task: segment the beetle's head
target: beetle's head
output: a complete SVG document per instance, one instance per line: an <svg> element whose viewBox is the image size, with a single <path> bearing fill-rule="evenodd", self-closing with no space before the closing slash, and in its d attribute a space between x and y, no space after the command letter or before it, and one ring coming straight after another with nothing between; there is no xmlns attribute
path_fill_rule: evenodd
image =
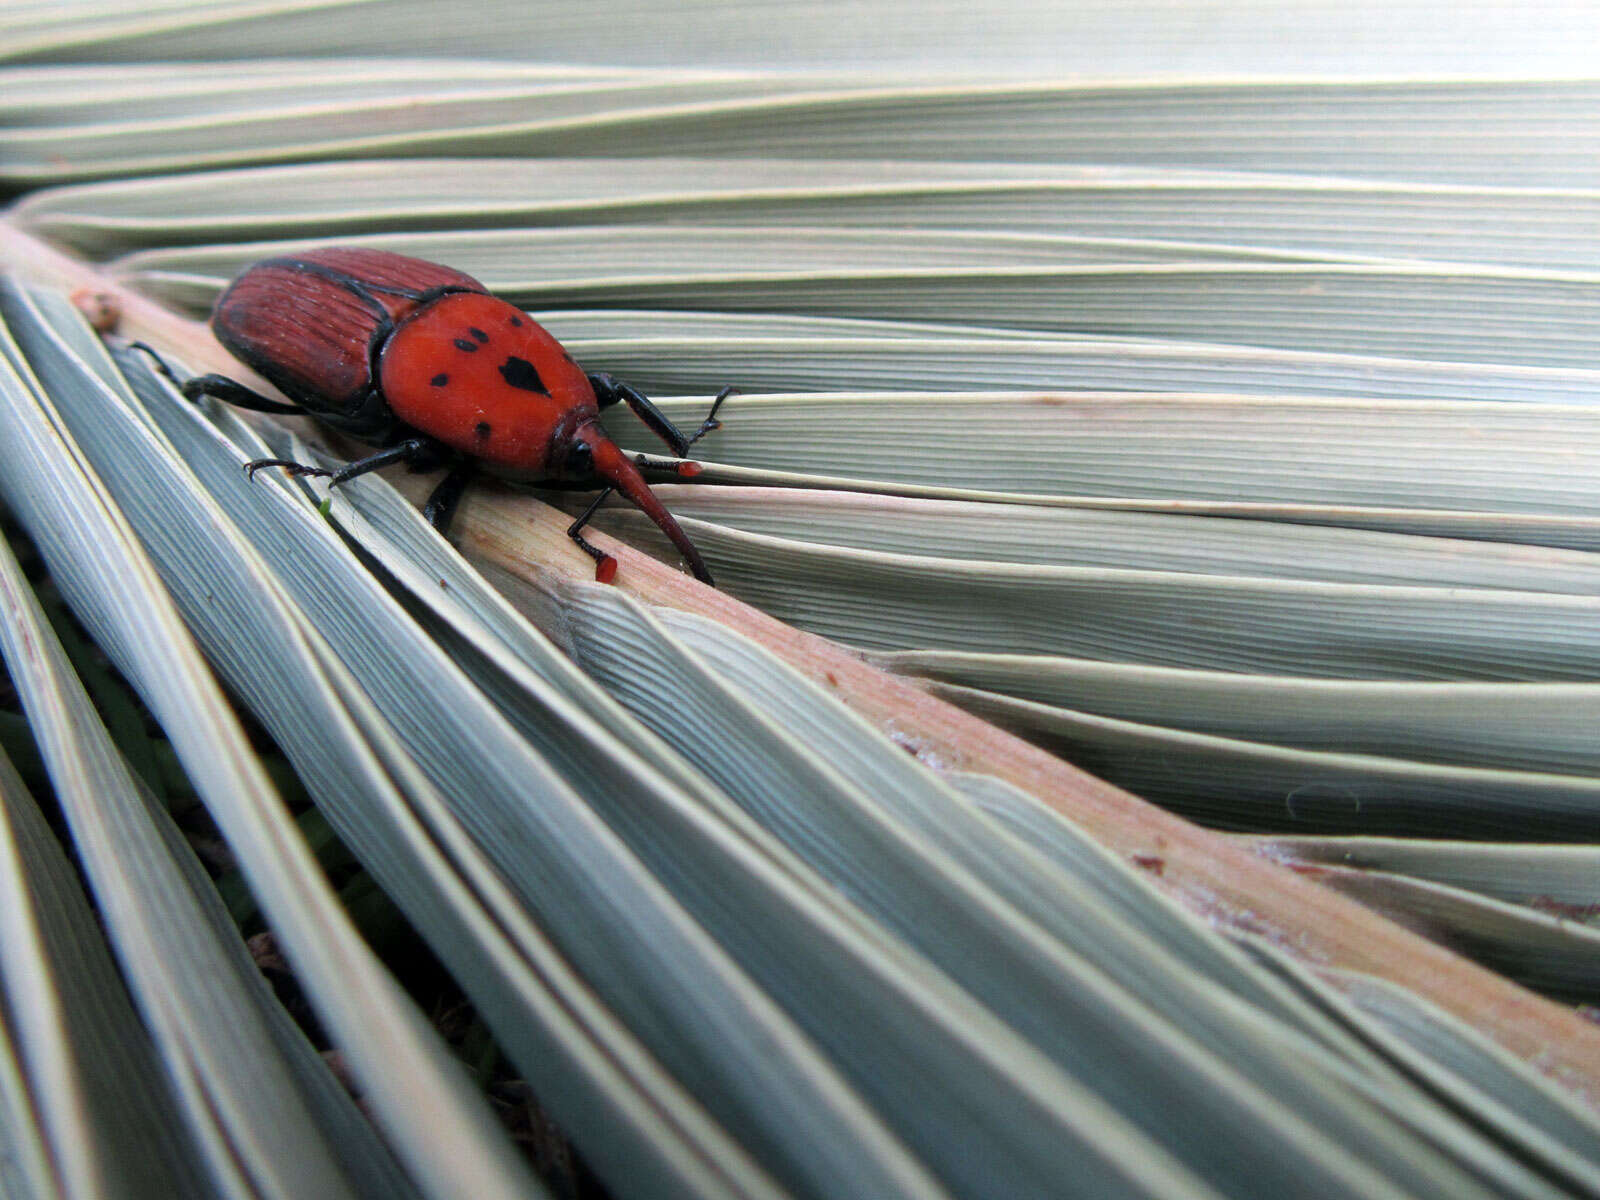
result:
<svg viewBox="0 0 1600 1200"><path fill-rule="evenodd" d="M634 461L618 447L592 418L577 425L567 437L559 440L552 448L550 465L552 474L567 482L590 482L613 487L649 517L684 555L697 579L708 584L713 582L702 557L675 520L655 496Z"/></svg>
<svg viewBox="0 0 1600 1200"><path fill-rule="evenodd" d="M610 440L591 420L580 425L567 436L556 441L552 448L549 474L564 482L580 483L592 481L596 476L595 449L596 443Z"/></svg>

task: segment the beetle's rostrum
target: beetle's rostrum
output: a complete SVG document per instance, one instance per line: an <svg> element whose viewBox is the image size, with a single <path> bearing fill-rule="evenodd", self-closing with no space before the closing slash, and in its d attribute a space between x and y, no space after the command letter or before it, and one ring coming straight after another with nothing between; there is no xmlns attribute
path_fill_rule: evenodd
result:
<svg viewBox="0 0 1600 1200"><path fill-rule="evenodd" d="M598 424L601 409L621 400L681 458L698 439L720 426L715 413L733 389L723 389L695 434L686 437L644 395L609 375L585 373L552 335L514 305L491 295L475 278L447 267L371 248L331 247L262 261L245 270L218 299L210 324L222 345L294 402L281 404L219 374L188 379L182 389L192 399L205 394L255 411L308 414L351 437L381 449L333 472L283 460L258 460L246 468L283 467L293 474L328 475L334 485L395 462L407 462L419 469L450 467L423 510L433 525L444 531L472 474L481 465L552 487L601 487L600 494L567 532L596 562L596 578L609 583L617 562L583 538L581 530L614 488L648 516L682 553L698 580L713 582L699 552L650 489L638 467ZM684 462L680 474L691 478L699 467Z"/></svg>

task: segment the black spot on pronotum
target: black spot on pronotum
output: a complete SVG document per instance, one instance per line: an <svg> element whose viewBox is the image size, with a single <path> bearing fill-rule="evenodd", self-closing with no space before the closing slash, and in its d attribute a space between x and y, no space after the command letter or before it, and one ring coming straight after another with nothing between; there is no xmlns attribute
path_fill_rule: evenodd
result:
<svg viewBox="0 0 1600 1200"><path fill-rule="evenodd" d="M472 337L480 343L487 343L489 339L489 334L476 327L472 327L468 329Z"/></svg>
<svg viewBox="0 0 1600 1200"><path fill-rule="evenodd" d="M449 380L448 374L444 373L434 375L430 381L431 386L438 387L442 387L447 385Z"/></svg>
<svg viewBox="0 0 1600 1200"><path fill-rule="evenodd" d="M523 390L548 395L549 393L533 364L522 358L512 355L500 366L499 370L508 385Z"/></svg>
<svg viewBox="0 0 1600 1200"><path fill-rule="evenodd" d="M516 327L521 327L523 323L522 319L516 315L509 318L509 324Z"/></svg>
<svg viewBox="0 0 1600 1200"><path fill-rule="evenodd" d="M478 348L478 344L470 340L463 338L459 338L454 340L455 347L463 351L472 352L476 352Z"/></svg>
<svg viewBox="0 0 1600 1200"><path fill-rule="evenodd" d="M490 436L492 429L490 423L481 421L475 425L475 435L481 439L486 439Z"/></svg>

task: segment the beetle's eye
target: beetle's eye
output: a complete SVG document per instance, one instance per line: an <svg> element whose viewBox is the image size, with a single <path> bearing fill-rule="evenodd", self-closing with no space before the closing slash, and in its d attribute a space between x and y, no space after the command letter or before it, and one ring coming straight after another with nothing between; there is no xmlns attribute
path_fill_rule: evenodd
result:
<svg viewBox="0 0 1600 1200"><path fill-rule="evenodd" d="M566 459L566 471L575 477L585 477L593 473L593 455L591 446L586 441L578 440L572 444Z"/></svg>

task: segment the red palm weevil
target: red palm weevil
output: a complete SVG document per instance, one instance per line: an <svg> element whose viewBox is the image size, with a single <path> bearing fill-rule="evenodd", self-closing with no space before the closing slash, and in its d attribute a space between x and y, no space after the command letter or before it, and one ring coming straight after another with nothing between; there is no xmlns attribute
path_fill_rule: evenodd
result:
<svg viewBox="0 0 1600 1200"><path fill-rule="evenodd" d="M221 375L196 376L182 385L189 399L205 395L262 412L308 414L350 437L382 448L333 472L285 460L257 460L246 468L281 467L296 475L326 475L333 486L390 463L407 462L417 469L450 468L423 510L436 529L445 530L471 476L479 465L552 487L603 487L593 504L569 527L568 535L596 561L596 578L607 583L615 576L616 561L583 538L581 530L614 488L650 517L684 555L698 580L713 582L701 555L647 485L638 467L599 427L600 409L623 400L680 458L704 435L720 426L715 413L733 389L722 390L696 433L686 437L643 394L606 374L586 374L555 338L515 305L490 295L480 282L452 268L371 248L332 247L264 260L244 270L218 299L210 324L221 344L295 403L281 404Z"/></svg>

